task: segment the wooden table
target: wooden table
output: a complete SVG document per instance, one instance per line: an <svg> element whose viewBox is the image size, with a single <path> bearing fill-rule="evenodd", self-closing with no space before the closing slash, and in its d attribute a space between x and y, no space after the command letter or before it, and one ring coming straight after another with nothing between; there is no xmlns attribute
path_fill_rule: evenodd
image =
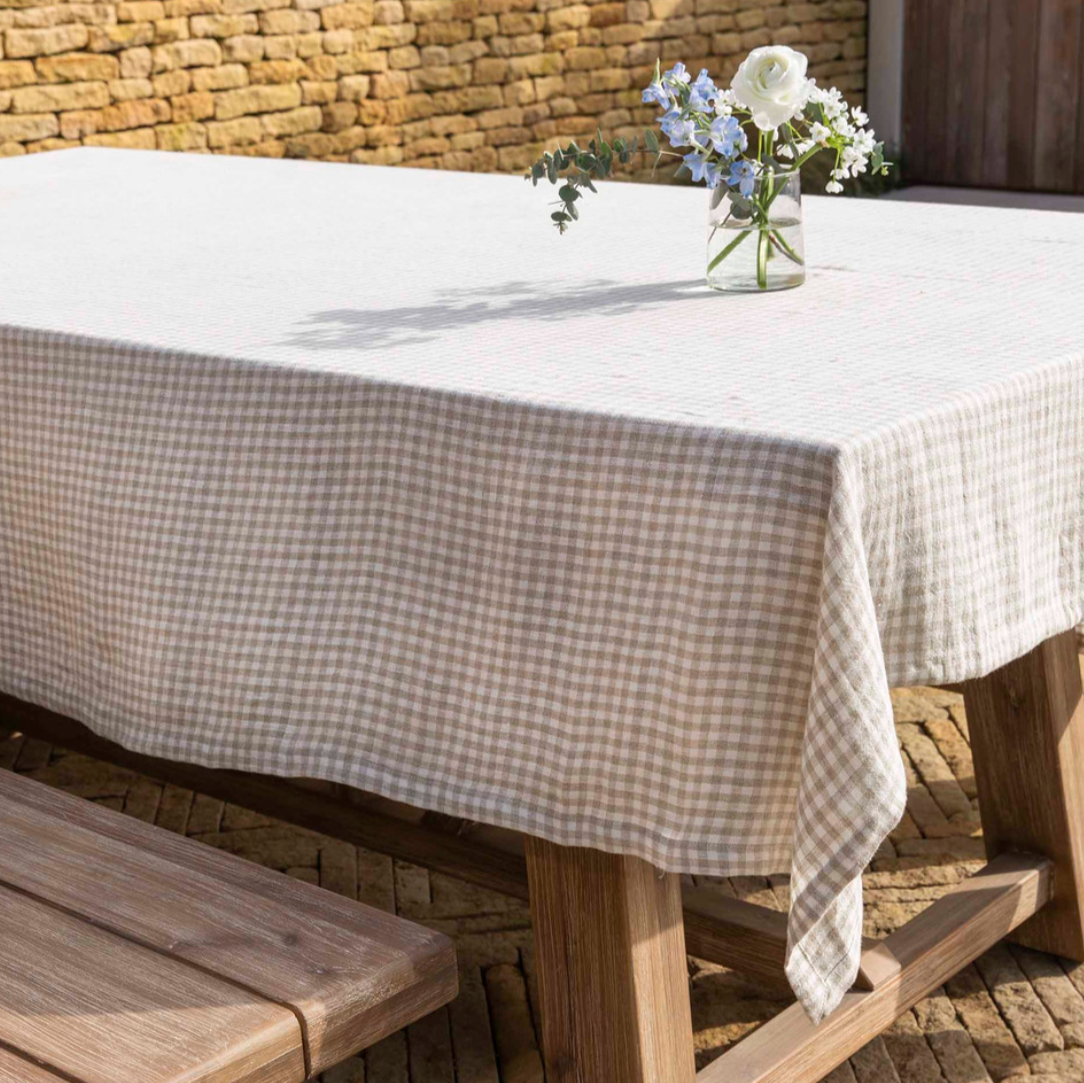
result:
<svg viewBox="0 0 1084 1083"><path fill-rule="evenodd" d="M685 952L777 985L783 981L786 915L680 885L680 879L635 858L564 846L399 805L343 786L208 769L144 756L104 740L77 722L7 696L0 696L1 725L503 892L530 900L542 1005L542 1043L550 1083L737 1083L814 1083L888 1026L893 1020L1002 938L1084 962L1084 709L1076 633L1067 631L985 678L964 685L988 864L884 941L867 941L858 983L839 1008L817 1027L795 1003L700 1072L695 1072Z"/></svg>
<svg viewBox="0 0 1084 1083"><path fill-rule="evenodd" d="M991 866L882 944L866 944L857 986L819 1028L794 1006L701 1072L703 1083L812 1083L1001 935L1081 959L1081 684L1072 625L1084 616L1084 372L1074 308L1084 270L1084 224L1069 216L820 199L806 204L811 276L801 291L728 299L703 288L703 192L616 184L560 239L521 179L83 149L0 165L0 298L0 686L163 757L330 778L548 837L653 857L672 870L764 874L794 860L791 972L815 1011L834 1001L854 962L857 877L904 804L887 686L986 675L965 688ZM304 785L136 756L57 715L5 699L0 723L523 898L533 905L548 1075L560 1083L688 1083L694 1076L685 951L780 982L788 918L690 891L638 858L573 849L398 805L327 782ZM163 273L139 274L167 251Z"/></svg>

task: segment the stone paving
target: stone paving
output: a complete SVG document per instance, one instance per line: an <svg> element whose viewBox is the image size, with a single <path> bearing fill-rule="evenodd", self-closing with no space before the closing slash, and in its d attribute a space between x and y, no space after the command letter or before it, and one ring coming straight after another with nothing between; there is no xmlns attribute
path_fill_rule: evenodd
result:
<svg viewBox="0 0 1084 1083"><path fill-rule="evenodd" d="M0 741L0 764L84 797L336 891L443 930L456 938L461 967L461 995L453 1004L323 1076L324 1083L542 1083L544 1076L538 1047L535 979L528 909L515 900L171 786L16 735ZM1084 1082L1084 966L1001 943L904 1016L891 1029L826 1078L832 1083L980 1083L1028 1075L1042 1076L1042 1083ZM910 787L907 815L876 857L865 879L868 934L881 936L894 929L982 864L982 847L966 720L960 697L944 691L917 688L894 693L898 732ZM702 1066L789 1002L724 969L690 958L689 965L698 1065ZM786 877L715 880L719 890L770 906L786 906Z"/></svg>

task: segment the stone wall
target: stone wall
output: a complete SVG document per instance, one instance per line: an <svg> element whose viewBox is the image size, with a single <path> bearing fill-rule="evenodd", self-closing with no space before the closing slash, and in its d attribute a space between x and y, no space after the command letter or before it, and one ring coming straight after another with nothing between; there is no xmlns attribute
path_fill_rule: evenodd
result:
<svg viewBox="0 0 1084 1083"><path fill-rule="evenodd" d="M641 106L639 89L648 81L655 59L678 59L727 81L747 50L769 42L792 44L810 55L811 73L860 100L865 70L866 0L587 0L126 0L44 3L39 0L0 0L0 156L86 144L404 164L467 170L522 170L546 143L591 135L598 122L610 133L650 121L656 110Z"/></svg>

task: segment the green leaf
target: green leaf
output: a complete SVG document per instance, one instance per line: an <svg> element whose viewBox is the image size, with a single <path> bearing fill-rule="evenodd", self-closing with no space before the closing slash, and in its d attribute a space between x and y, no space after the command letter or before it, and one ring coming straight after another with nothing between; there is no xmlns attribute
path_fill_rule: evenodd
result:
<svg viewBox="0 0 1084 1083"><path fill-rule="evenodd" d="M643 132L644 141L647 148L651 153L656 154L659 152L660 148L659 142L655 134L652 130L648 129Z"/></svg>
<svg viewBox="0 0 1084 1083"><path fill-rule="evenodd" d="M548 162L546 163L548 180L551 184L555 184L558 179L559 166L555 157L550 156Z"/></svg>
<svg viewBox="0 0 1084 1083"><path fill-rule="evenodd" d="M752 216L753 206L748 199L741 195L739 191L732 189L727 193L733 207L734 213L743 218Z"/></svg>
<svg viewBox="0 0 1084 1083"><path fill-rule="evenodd" d="M567 204L572 204L581 197L579 192L570 184L566 184L560 189L558 194L560 199Z"/></svg>
<svg viewBox="0 0 1084 1083"><path fill-rule="evenodd" d="M568 214L563 211L552 212L550 217L555 222L560 223L569 221L570 217Z"/></svg>
<svg viewBox="0 0 1084 1083"><path fill-rule="evenodd" d="M578 210L573 203L568 203L565 208L569 216L573 219L578 220L579 216Z"/></svg>

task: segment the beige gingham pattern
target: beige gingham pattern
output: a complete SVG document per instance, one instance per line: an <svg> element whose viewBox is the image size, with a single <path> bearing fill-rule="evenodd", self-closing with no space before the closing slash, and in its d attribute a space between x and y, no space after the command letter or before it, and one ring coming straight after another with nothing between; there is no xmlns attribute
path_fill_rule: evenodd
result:
<svg viewBox="0 0 1084 1083"><path fill-rule="evenodd" d="M0 164L0 688L78 718L132 749L201 763L341 781L418 805L577 844L639 855L666 869L731 876L792 870L789 978L811 1015L823 1016L855 978L861 930L860 872L904 809L904 781L887 693L890 683L957 680L987 672L1084 616L1084 364L1073 306L1084 271L1084 221L1066 216L812 200L807 215L813 277L802 290L772 297L719 297L699 287L703 192L608 186L568 238L550 236L538 195L515 179L84 150Z"/></svg>

